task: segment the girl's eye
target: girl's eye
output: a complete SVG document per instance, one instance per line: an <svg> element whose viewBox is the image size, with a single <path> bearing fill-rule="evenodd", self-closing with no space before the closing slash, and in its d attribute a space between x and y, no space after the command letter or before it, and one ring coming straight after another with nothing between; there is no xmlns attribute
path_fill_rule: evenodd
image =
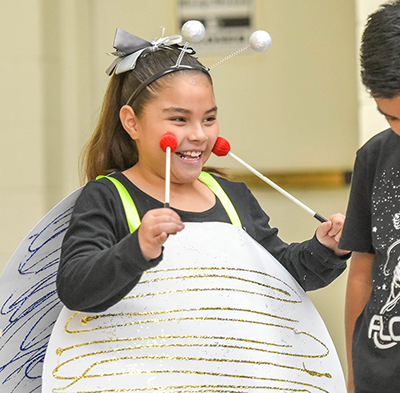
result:
<svg viewBox="0 0 400 393"><path fill-rule="evenodd" d="M185 119L181 117L175 117L177 118L173 118L170 120L177 122L185 122Z"/></svg>
<svg viewBox="0 0 400 393"><path fill-rule="evenodd" d="M205 119L206 124L207 123L211 123L216 121L216 117L215 116L211 116Z"/></svg>

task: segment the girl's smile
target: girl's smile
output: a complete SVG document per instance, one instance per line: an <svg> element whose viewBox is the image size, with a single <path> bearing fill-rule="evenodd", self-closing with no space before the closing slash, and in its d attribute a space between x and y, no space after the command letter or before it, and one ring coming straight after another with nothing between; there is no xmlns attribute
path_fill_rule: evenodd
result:
<svg viewBox="0 0 400 393"><path fill-rule="evenodd" d="M202 153L201 151L187 151L185 152L177 152L176 154L180 156L182 158L186 160L198 160Z"/></svg>
<svg viewBox="0 0 400 393"><path fill-rule="evenodd" d="M184 151L180 152L175 152L175 156L176 154L180 159L185 161L185 164L192 164L194 165L200 163L202 166L202 158L203 152L201 151Z"/></svg>

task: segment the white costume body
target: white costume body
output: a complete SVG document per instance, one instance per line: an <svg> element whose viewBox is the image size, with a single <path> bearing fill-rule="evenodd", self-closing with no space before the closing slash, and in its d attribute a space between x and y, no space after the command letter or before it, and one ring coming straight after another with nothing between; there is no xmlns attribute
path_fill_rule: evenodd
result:
<svg viewBox="0 0 400 393"><path fill-rule="evenodd" d="M223 392L276 391L345 392L343 375L334 346L323 322L304 291L278 261L241 229L225 223L187 223L184 231L169 238L165 245L164 258L160 265L144 274L140 282L125 299L101 314L76 313L63 308L53 329L53 323L61 307L55 295L54 275L57 269L57 251L77 194L78 190L52 210L23 241L1 277L0 298L3 309L0 321L4 331L1 340L1 360L2 392L34 392L42 386L42 392L94 392L129 391ZM41 363L51 330L52 334L47 350L44 370L41 376ZM7 314L4 307L19 298L19 302ZM21 267L29 264L31 275L22 274ZM23 378L30 372L37 379ZM33 275L38 284L30 280Z"/></svg>

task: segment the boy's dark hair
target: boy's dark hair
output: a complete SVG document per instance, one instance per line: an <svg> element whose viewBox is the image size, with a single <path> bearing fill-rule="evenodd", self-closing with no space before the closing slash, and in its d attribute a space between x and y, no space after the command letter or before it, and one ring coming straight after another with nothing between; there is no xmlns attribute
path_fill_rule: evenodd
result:
<svg viewBox="0 0 400 393"><path fill-rule="evenodd" d="M361 75L362 81L371 95L377 98L391 99L400 95L400 1L394 1L382 5L378 10L369 16L366 27L363 34L360 53L361 67Z"/></svg>

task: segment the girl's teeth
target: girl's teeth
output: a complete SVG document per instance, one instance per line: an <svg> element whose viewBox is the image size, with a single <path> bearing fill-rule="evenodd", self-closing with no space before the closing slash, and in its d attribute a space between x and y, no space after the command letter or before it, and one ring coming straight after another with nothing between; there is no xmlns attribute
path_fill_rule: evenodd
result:
<svg viewBox="0 0 400 393"><path fill-rule="evenodd" d="M201 154L201 152L181 152L180 155L183 158L198 158Z"/></svg>

